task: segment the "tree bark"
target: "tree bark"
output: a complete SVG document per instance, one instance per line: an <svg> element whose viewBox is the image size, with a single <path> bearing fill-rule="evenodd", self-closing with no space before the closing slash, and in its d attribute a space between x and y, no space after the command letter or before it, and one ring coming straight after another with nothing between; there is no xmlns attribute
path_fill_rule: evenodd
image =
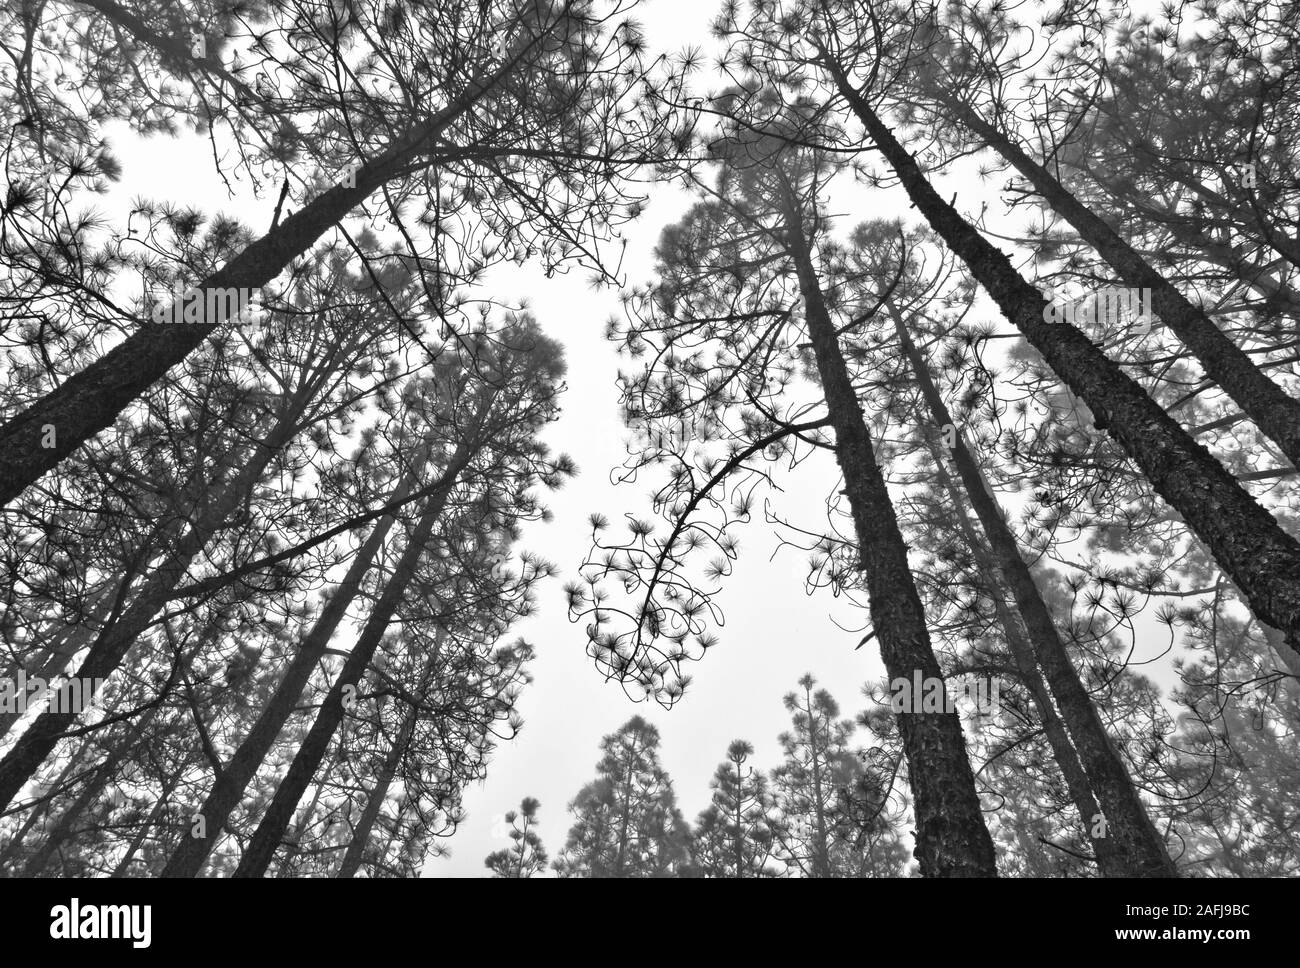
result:
<svg viewBox="0 0 1300 968"><path fill-rule="evenodd" d="M916 670L926 679L943 679L931 646L923 609L908 566L907 551L839 345L836 331L825 306L793 195L785 197L787 243L794 259L805 306L809 335L836 439L835 453L843 475L855 526L860 566L870 594L870 612L889 677L911 681ZM914 800L917 826L916 854L923 877L996 877L995 852L983 815L957 712L939 713L902 713L899 719Z"/></svg>

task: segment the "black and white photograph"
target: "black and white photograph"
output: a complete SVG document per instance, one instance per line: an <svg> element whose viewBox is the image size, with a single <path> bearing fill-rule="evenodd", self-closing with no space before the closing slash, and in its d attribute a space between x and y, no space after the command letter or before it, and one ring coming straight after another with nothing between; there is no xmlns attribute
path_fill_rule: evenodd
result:
<svg viewBox="0 0 1300 968"><path fill-rule="evenodd" d="M163 932L189 932L163 904L265 906L298 893L324 923L351 903L421 905L442 879L463 880L467 907L616 904L575 884L506 895L494 880L859 880L859 885L641 887L638 904L744 904L761 931L768 904L891 921L906 907L1017 900L1047 918L1056 898L1084 945L1231 959L1271 933L1260 901L1300 876L1300 3L1242 0L4 0L0 28L0 888L36 913L8 916L5 934L72 953L161 951Z"/></svg>

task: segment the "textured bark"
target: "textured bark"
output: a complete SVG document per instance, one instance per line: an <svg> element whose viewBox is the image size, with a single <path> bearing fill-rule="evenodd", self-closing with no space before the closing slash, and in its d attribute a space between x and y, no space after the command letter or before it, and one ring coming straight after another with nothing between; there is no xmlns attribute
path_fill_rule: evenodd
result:
<svg viewBox="0 0 1300 968"><path fill-rule="evenodd" d="M917 669L924 678L943 679L931 645L922 605L909 569L907 551L839 345L837 334L826 309L793 197L787 196L786 228L787 242L795 262L805 307L809 336L836 437L835 453L845 481L858 543L859 565L865 576L870 598L870 612L888 676L910 680ZM994 847L982 814L958 716L954 711L942 713L902 713L898 718L908 765L916 818L916 854L923 877L965 877L996 876Z"/></svg>
<svg viewBox="0 0 1300 968"><path fill-rule="evenodd" d="M324 699L313 723L235 870L234 877L260 877L264 875L285 835L294 810L317 770L345 713L344 690L349 687L357 689L400 603L444 507L451 489L451 478L448 486L436 493L423 512L367 620L337 679ZM462 442L451 462L453 466L462 466L470 451L469 445Z"/></svg>
<svg viewBox="0 0 1300 968"><path fill-rule="evenodd" d="M1081 811L1083 824L1104 875L1125 877L1176 876L1175 868L1159 835L1070 658L1055 623L997 503L961 433L957 432L950 456L991 550L998 580L1010 588L1025 635L1010 635L1014 621L1006 626L1015 661L1035 697L1056 759ZM889 305L895 329L936 427L955 424L919 350L915 346L895 306ZM1098 800L1108 825L1104 840L1091 835ZM1071 738L1057 735L1061 727L1050 700L1041 690L1044 676ZM972 536L971 549L979 556L983 543ZM1088 779L1081 790L1077 773L1080 764ZM968 527L963 508L958 515Z"/></svg>
<svg viewBox="0 0 1300 968"><path fill-rule="evenodd" d="M199 812L205 819L205 837L184 837L161 873L161 877L194 877L198 875L243 795L246 788L273 747L282 729L294 712L315 667L323 657L330 641L358 594L365 576L369 573L395 519L390 514L380 519L350 564L347 571L299 647L271 698L238 748L214 779L213 787ZM400 500L413 490L423 469L427 448L411 472L405 475L393 493L392 500ZM453 477L444 476L445 490L449 489L457 469L450 468Z"/></svg>
<svg viewBox="0 0 1300 968"><path fill-rule="evenodd" d="M6 504L47 471L108 425L136 398L206 340L221 324L155 324L149 321L96 361L0 427L0 507ZM467 92L414 131L402 137L355 173L355 188L335 185L292 214L222 267L192 287L203 290L225 288L258 289L274 279L326 231L388 181L400 176L412 163L431 164L436 156L434 146L449 126L495 86L505 72L484 80L472 79ZM45 425L55 427L55 446L47 449L40 445Z"/></svg>
<svg viewBox="0 0 1300 968"><path fill-rule="evenodd" d="M1203 310L1190 302L1104 221L1083 204L1048 171L994 125L956 98L943 98L958 120L1028 179L1040 196L1086 240L1131 288L1151 290L1152 309L1192 352L1207 375L1274 441L1295 466L1300 467L1300 403L1267 377L1215 324Z"/></svg>
<svg viewBox="0 0 1300 968"><path fill-rule="evenodd" d="M825 59L841 93L847 99L928 223L963 261L1004 313L1061 379L1092 410L1098 429L1108 429L1140 468L1155 490L1179 513L1235 583L1256 615L1286 632L1289 649L1300 649L1300 543L1283 531L1271 514L1257 503L1206 449L1198 444L1076 327L1044 322L1045 298L1016 271L1007 258L936 193L919 167L828 55Z"/></svg>

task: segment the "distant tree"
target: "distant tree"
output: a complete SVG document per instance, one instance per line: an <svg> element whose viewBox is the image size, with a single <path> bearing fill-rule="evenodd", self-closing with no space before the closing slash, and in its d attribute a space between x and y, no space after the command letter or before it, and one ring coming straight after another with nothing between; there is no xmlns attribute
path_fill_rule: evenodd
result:
<svg viewBox="0 0 1300 968"><path fill-rule="evenodd" d="M705 877L734 878L775 876L777 869L770 864L775 850L773 802L764 773L744 764L754 751L751 743L737 739L728 746L727 760L719 765L710 784L712 791L712 802L698 817L694 833L695 859L701 872Z"/></svg>
<svg viewBox="0 0 1300 968"><path fill-rule="evenodd" d="M536 823L539 800L526 796L521 802L519 811L510 811L505 816L506 822L512 825L510 836L514 846L493 852L485 858L485 864L497 878L529 878L544 871L547 865L548 857L539 835L532 829Z"/></svg>
<svg viewBox="0 0 1300 968"><path fill-rule="evenodd" d="M671 877L690 873L690 832L678 809L671 782L658 760L659 731L637 715L601 741L603 756L597 765L598 777L581 790L568 809L576 817L563 852L553 865L561 877Z"/></svg>
<svg viewBox="0 0 1300 968"><path fill-rule="evenodd" d="M861 760L849 746L856 728L852 720L840 719L840 706L826 689L814 689L816 681L809 673L799 680L800 691L787 694L783 701L792 718L792 729L779 737L784 756L782 764L771 773L778 816L777 830L777 853L793 873L816 878L858 876L852 817L846 808L846 794L857 786L864 772Z"/></svg>

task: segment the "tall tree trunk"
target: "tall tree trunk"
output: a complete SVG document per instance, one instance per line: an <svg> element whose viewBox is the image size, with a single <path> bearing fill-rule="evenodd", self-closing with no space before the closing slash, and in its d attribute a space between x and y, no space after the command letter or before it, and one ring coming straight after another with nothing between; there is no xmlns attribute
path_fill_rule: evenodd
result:
<svg viewBox="0 0 1300 968"><path fill-rule="evenodd" d="M42 816L48 816L50 801L42 805L38 804L30 808L24 822L14 833L0 854L0 870L4 869L17 855L27 835ZM79 745L73 750L66 763L51 787L50 796L54 795L63 788L69 777L75 771L91 748L90 744L84 743ZM93 780L95 769L90 771Z"/></svg>
<svg viewBox="0 0 1300 968"><path fill-rule="evenodd" d="M1153 310L1192 352L1204 370L1280 449L1296 467L1300 467L1300 402L1286 393L1254 364L1246 353L1221 331L1203 310L1190 302L1115 231L1072 194L1049 172L998 128L956 97L946 96L941 101L951 109L957 120L1003 157L1034 186L1039 195L1087 241L1132 289L1150 289Z"/></svg>
<svg viewBox="0 0 1300 968"><path fill-rule="evenodd" d="M937 468L939 481L953 503L953 512L981 574L988 586L996 614L1018 673L1037 709L1044 733L1070 797L1078 812L1084 835L1091 845L1100 872L1107 877L1133 876L1116 852L1111 839L1092 836L1093 823L1100 811L1083 766L1051 699L1035 658L1035 651L1024 623L1008 604L1011 596L993 560L992 552L974 529L961 493L948 474L937 442L928 434L927 441Z"/></svg>
<svg viewBox="0 0 1300 968"><path fill-rule="evenodd" d="M372 568L395 520L391 514L379 519L299 647L272 696L234 754L215 777L212 788L199 812L204 819L204 836L184 838L169 859L160 877L197 877L245 791L293 713L317 663L322 659L331 639L360 591L362 582ZM415 487L428 459L428 448L424 445L411 471L403 475L390 500L403 500ZM437 494L448 491L461 467L448 466Z"/></svg>
<svg viewBox="0 0 1300 968"><path fill-rule="evenodd" d="M299 812L298 819L293 825L293 832L286 838L287 848L277 868L276 877L291 877L292 865L301 850L303 839L309 827L324 790L324 783L316 785L311 801Z"/></svg>
<svg viewBox="0 0 1300 968"><path fill-rule="evenodd" d="M1080 331L1069 325L1045 323L1046 299L1017 272L1006 257L938 195L912 158L824 49L822 59L845 97L929 224L964 262L1005 315L1037 350L1066 385L1089 406L1100 429L1109 429L1158 492L1184 519L1234 581L1256 615L1286 632L1290 649L1300 650L1300 543L1283 531L1270 513L1259 505L1205 448L1198 444Z"/></svg>
<svg viewBox="0 0 1300 968"><path fill-rule="evenodd" d="M314 776L345 713L344 691L357 689L415 572L419 560L445 506L451 489L451 478L448 484L434 495L424 510L367 621L342 670L323 701L312 726L278 788L235 872L234 877L262 877L267 870L290 822L294 809ZM464 466L473 449L463 440L451 461L451 466Z"/></svg>
<svg viewBox="0 0 1300 968"><path fill-rule="evenodd" d="M786 232L804 301L809 335L836 439L835 453L843 475L855 526L860 566L870 594L870 611L888 676L912 681L914 671L926 679L943 680L930 642L923 609L909 569L907 551L839 345L837 333L825 306L792 192L786 196ZM917 825L916 854L923 876L996 876L994 847L982 814L957 712L902 713L899 721L914 799Z"/></svg>
<svg viewBox="0 0 1300 968"><path fill-rule="evenodd" d="M1216 241L1200 232L1176 211L1175 203L1152 199L1143 199L1145 208L1139 210L1139 216L1150 220L1169 232L1177 240L1195 251L1196 257L1230 271L1237 280L1263 297L1270 304L1294 314L1300 311L1300 293L1279 276L1277 259L1263 264L1249 260L1228 245ZM1086 169L1071 165L1077 171L1086 174Z"/></svg>
<svg viewBox="0 0 1300 968"><path fill-rule="evenodd" d="M174 540L184 524L183 516L178 515L168 520L155 524L150 528L149 535L133 553L132 560L123 562L125 573L106 583L94 595L81 622L64 627L50 638L49 645L32 657L39 663L33 675L46 678L63 673L76 655L104 631L103 622L110 621L120 603L118 599L128 593L130 584L143 566L147 566L147 559L156 542ZM23 715L17 712L0 714L0 739L4 738ZM26 668L32 664L30 660L25 663L15 663L11 666L10 677L15 676L19 668ZM99 623L99 632L94 631Z"/></svg>
<svg viewBox="0 0 1300 968"><path fill-rule="evenodd" d="M1107 821L1107 837L1114 840L1124 868L1121 876L1176 876L1174 865L1129 775L1075 669L1052 616L1021 554L1016 540L959 430L950 451L963 487L992 550L1000 576L1009 585L1038 661ZM895 329L936 427L956 425L897 309L890 304ZM1084 825L1090 831L1093 814L1084 815Z"/></svg>
<svg viewBox="0 0 1300 968"><path fill-rule="evenodd" d="M111 878L120 878L125 876L149 832L154 829L172 794L179 785L183 775L185 763L164 785L161 794L133 839L127 850L111 874Z"/></svg>

